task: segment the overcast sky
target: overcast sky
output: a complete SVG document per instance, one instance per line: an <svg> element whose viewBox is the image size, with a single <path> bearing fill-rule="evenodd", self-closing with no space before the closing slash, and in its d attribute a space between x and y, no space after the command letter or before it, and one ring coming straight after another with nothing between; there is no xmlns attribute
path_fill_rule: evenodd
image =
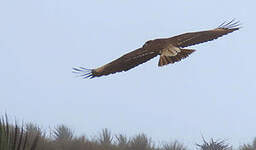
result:
<svg viewBox="0 0 256 150"><path fill-rule="evenodd" d="M53 127L59 124L64 124L75 130L77 134L95 135L103 128L108 128L114 133L123 133L130 136L143 132L157 141L177 140L185 143L187 147L195 148L194 144L202 142L202 135L206 138L225 139L234 146L250 142L255 137L256 123L256 71L255 30L256 23L255 18L255 1L251 0L236 1L226 0L195 0L191 1L183 0L172 1L168 0L118 0L72 0L0 0L0 114L7 112L12 119L16 118L18 121L33 122L44 128ZM116 58L141 46L148 40L158 38L168 37L187 32L211 29L216 27L223 22L234 18L242 23L242 29L214 41L191 47L197 51L188 58L177 63L159 68L157 65L158 57L129 71L99 78L89 79L84 80L72 74L72 67L81 66L92 68L98 67Z"/></svg>

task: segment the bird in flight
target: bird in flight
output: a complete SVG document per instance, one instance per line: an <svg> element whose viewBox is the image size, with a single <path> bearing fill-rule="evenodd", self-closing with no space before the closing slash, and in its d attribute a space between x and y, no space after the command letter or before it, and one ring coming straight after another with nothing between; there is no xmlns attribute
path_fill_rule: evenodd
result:
<svg viewBox="0 0 256 150"><path fill-rule="evenodd" d="M168 38L164 38L152 40L147 41L143 46L129 53L128 53L113 61L100 67L93 69L89 69L82 67L73 68L73 72L79 74L84 78L90 78L99 77L105 75L113 74L115 73L129 70L137 66L150 60L160 54L160 58L157 66L163 66L168 64L172 64L181 60L187 57L196 50L192 49L183 49L186 47L198 44L216 39L222 36L237 30L239 29L239 22L233 19L232 21L223 23L216 28L211 30L202 31L196 32L191 32L183 34Z"/></svg>

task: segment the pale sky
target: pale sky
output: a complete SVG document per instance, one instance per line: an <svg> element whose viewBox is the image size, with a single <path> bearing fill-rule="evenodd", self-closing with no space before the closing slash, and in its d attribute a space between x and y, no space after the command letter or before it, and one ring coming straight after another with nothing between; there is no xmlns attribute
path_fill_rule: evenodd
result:
<svg viewBox="0 0 256 150"><path fill-rule="evenodd" d="M255 11L256 2L252 0L235 1L227 0L195 0L191 1L183 0L172 1L168 0L125 0L121 1L109 0L96 0L92 1L84 0L0 0L0 7L0 84L0 114L8 113L10 117L19 121L32 122L37 124L44 128L53 127L59 124L64 124L73 129L78 134L95 135L103 128L108 128L114 133L121 133L131 136L143 132L156 141L178 140L194 150L194 144L202 142L202 135L206 138L225 139L236 147L242 144L250 142L256 135L256 78L255 59L256 51L254 47L256 30ZM205 30L214 28L223 22L234 18L242 23L242 29L213 41L199 45L190 48L198 50L188 58L178 63L161 68L157 67L158 57L129 71L90 80L78 78L72 72L72 67L81 66L89 68L98 67L116 58L141 46L150 39L168 37L187 32Z"/></svg>

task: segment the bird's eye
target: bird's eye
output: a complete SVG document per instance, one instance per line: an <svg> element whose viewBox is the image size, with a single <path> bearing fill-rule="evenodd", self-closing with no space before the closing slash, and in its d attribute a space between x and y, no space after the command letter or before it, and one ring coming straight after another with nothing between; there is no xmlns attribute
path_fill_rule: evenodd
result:
<svg viewBox="0 0 256 150"><path fill-rule="evenodd" d="M148 41L145 43L148 44L152 42L152 40Z"/></svg>
<svg viewBox="0 0 256 150"><path fill-rule="evenodd" d="M152 40L148 41L144 44L143 48L145 46L146 46L152 42Z"/></svg>

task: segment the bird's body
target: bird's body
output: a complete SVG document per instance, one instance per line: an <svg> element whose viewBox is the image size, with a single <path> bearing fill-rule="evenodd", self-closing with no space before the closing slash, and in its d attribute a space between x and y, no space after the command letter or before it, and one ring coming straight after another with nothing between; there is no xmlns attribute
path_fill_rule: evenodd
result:
<svg viewBox="0 0 256 150"><path fill-rule="evenodd" d="M177 62L185 58L196 50L190 49L182 49L185 47L191 46L197 44L213 40L224 35L232 32L239 29L238 22L234 22L234 19L230 22L225 24L225 23L221 24L218 28L211 30L196 32L192 32L183 34L169 38L165 38L152 40L146 42L142 47L124 55L117 59L96 69L88 69L81 67L77 68L73 68L76 73L80 73L84 78L88 78L98 77L115 73L117 72L126 71L139 65L159 55L160 55L160 60L159 58L158 66L163 66L168 64Z"/></svg>

